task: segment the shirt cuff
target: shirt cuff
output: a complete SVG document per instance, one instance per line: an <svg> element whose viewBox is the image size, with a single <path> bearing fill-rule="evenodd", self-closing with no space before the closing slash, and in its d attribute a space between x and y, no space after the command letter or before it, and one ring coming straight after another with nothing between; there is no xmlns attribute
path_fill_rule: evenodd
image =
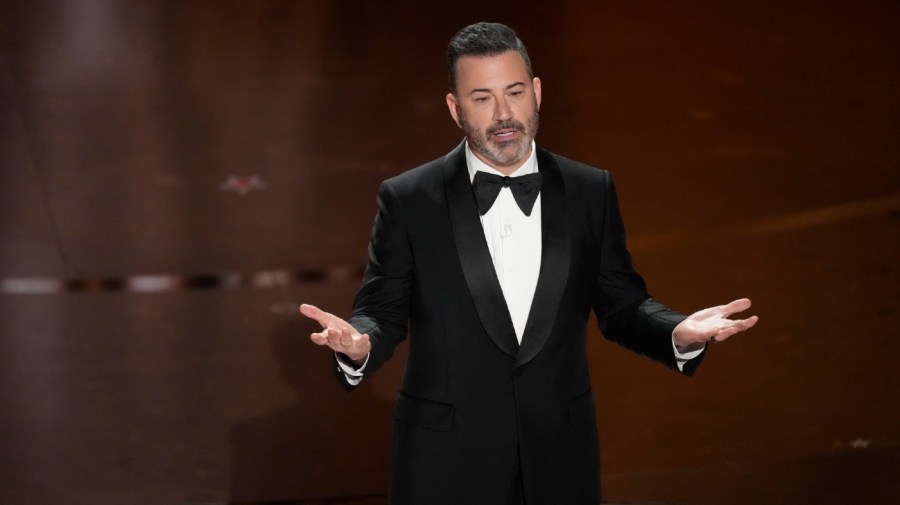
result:
<svg viewBox="0 0 900 505"><path fill-rule="evenodd" d="M334 356L338 366L338 371L343 372L346 380L349 384L355 386L359 384L363 377L365 368L369 359L371 353L367 354L366 358L362 365L357 367L355 364L348 360L339 353L335 352Z"/></svg>
<svg viewBox="0 0 900 505"><path fill-rule="evenodd" d="M705 350L706 346L704 345L698 349L683 353L679 352L677 348L674 343L674 332L673 330L672 341L672 347L674 355L679 371L683 371L685 363L699 356Z"/></svg>

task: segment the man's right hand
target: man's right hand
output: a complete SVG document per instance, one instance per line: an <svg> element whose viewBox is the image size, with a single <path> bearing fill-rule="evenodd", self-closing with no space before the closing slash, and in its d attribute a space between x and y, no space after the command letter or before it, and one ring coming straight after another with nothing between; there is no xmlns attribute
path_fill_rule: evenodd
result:
<svg viewBox="0 0 900 505"><path fill-rule="evenodd" d="M363 365L371 349L371 345L368 334L361 334L345 321L312 305L304 304L300 306L301 314L318 322L323 328L322 332L310 334L311 341L318 345L327 346L336 352L344 354L357 365Z"/></svg>

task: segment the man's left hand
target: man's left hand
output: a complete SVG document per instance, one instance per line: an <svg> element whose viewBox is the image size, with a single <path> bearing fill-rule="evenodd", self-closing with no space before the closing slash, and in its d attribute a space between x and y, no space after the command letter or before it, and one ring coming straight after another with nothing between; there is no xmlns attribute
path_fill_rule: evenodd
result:
<svg viewBox="0 0 900 505"><path fill-rule="evenodd" d="M737 333L748 329L755 325L758 320L757 315L744 319L728 319L732 315L747 310L751 305L751 301L745 298L733 301L727 304L701 310L693 314L676 326L673 335L673 342L680 351L700 348L707 342L721 342Z"/></svg>

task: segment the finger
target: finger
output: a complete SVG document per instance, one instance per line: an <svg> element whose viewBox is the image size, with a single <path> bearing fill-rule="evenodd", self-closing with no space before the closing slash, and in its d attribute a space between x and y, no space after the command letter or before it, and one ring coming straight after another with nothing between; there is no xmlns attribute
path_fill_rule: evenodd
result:
<svg viewBox="0 0 900 505"><path fill-rule="evenodd" d="M343 348L350 348L354 343L354 337L352 332L347 328L342 328L340 331L340 342Z"/></svg>
<svg viewBox="0 0 900 505"><path fill-rule="evenodd" d="M740 330L734 328L730 328L721 331L709 339L715 342L721 342L727 339L732 336Z"/></svg>
<svg viewBox="0 0 900 505"><path fill-rule="evenodd" d="M759 319L758 316L751 316L750 318L744 319L739 322L741 322L743 326L740 331L746 330L751 328L757 323Z"/></svg>
<svg viewBox="0 0 900 505"><path fill-rule="evenodd" d="M723 306L718 307L719 311L722 316L726 318L733 314L737 313L742 312L750 308L752 304L750 299L746 298L742 298L733 301Z"/></svg>
<svg viewBox="0 0 900 505"><path fill-rule="evenodd" d="M715 336L716 341L722 341L735 334L752 328L758 320L758 316L752 316L751 318L733 321L730 325L722 327Z"/></svg>
<svg viewBox="0 0 900 505"><path fill-rule="evenodd" d="M368 353L371 349L371 343L368 334L363 334L358 337L356 344L360 351Z"/></svg>
<svg viewBox="0 0 900 505"><path fill-rule="evenodd" d="M735 333L747 330L751 328L756 324L758 320L758 316L753 316L744 320L740 320Z"/></svg>
<svg viewBox="0 0 900 505"><path fill-rule="evenodd" d="M323 311L314 305L302 304L299 309L302 315L315 320L325 328L330 321L331 314Z"/></svg>
<svg viewBox="0 0 900 505"><path fill-rule="evenodd" d="M328 346L337 351L340 352L343 350L341 340L341 332L333 328L329 327L324 330L323 332L326 336L328 342Z"/></svg>
<svg viewBox="0 0 900 505"><path fill-rule="evenodd" d="M746 319L739 319L733 320L727 319L723 320L723 323L718 326L719 331L733 330L742 331L751 328L758 320L758 316L753 316Z"/></svg>
<svg viewBox="0 0 900 505"><path fill-rule="evenodd" d="M328 341L327 336L324 331L319 333L314 333L310 334L310 338L312 342L318 345L328 345Z"/></svg>

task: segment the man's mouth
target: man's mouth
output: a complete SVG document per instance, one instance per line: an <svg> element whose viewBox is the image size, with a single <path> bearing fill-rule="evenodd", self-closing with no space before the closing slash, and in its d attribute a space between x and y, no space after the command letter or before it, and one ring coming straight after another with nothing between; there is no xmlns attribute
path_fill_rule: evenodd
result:
<svg viewBox="0 0 900 505"><path fill-rule="evenodd" d="M505 140L511 138L518 133L518 129L511 129L502 129L492 132L493 136L501 140Z"/></svg>

